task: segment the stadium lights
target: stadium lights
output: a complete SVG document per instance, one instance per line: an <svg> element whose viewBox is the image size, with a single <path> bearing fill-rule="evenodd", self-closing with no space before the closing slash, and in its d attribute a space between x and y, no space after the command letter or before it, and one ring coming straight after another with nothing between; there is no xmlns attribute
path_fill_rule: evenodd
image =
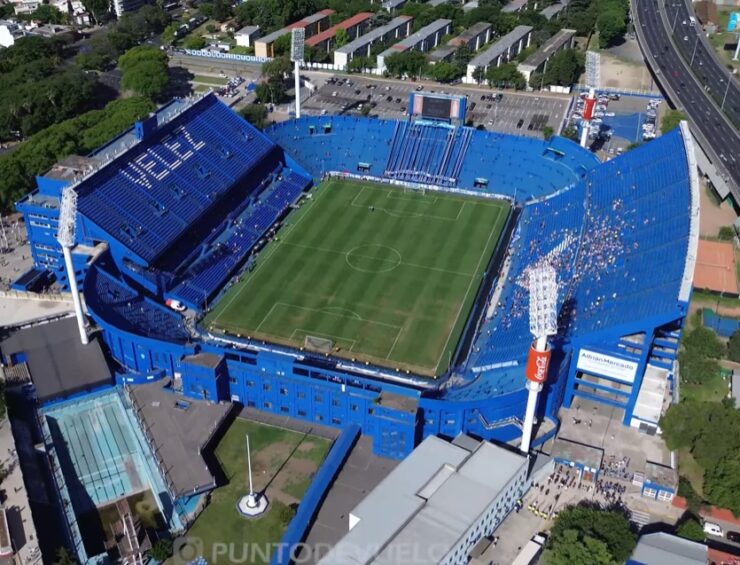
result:
<svg viewBox="0 0 740 565"><path fill-rule="evenodd" d="M71 248L75 243L77 206L77 194L73 188L67 187L62 194L59 219L59 228L56 236L57 240L62 247L66 270L72 296L75 314L77 319L81 341L83 345L89 344L85 321L83 314L71 253Z"/></svg>
<svg viewBox="0 0 740 565"><path fill-rule="evenodd" d="M291 35L291 59L294 63L295 93L295 110L296 118L300 118L300 64L304 61L305 41L305 29L301 27L292 29Z"/></svg>
<svg viewBox="0 0 740 565"><path fill-rule="evenodd" d="M524 453L528 453L530 447L535 414L539 394L547 377L551 353L547 341L548 337L557 333L557 286L556 273L553 267L549 265L544 265L530 270L529 277L529 288L530 298L529 305L530 331L535 338L530 348L526 369L528 395L520 449Z"/></svg>

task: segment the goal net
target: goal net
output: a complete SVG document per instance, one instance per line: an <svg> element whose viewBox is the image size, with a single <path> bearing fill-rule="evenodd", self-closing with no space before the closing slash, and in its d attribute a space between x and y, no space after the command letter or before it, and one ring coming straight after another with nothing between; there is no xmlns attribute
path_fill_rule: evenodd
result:
<svg viewBox="0 0 740 565"><path fill-rule="evenodd" d="M304 341L304 348L324 353L331 353L334 345L334 342L330 339L325 338L316 336L306 335Z"/></svg>

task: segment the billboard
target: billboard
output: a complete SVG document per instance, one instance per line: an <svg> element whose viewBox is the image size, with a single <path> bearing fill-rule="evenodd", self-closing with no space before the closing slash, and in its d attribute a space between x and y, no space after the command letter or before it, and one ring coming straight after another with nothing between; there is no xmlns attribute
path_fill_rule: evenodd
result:
<svg viewBox="0 0 740 565"><path fill-rule="evenodd" d="M727 32L740 32L740 12L732 12L729 17L727 27Z"/></svg>
<svg viewBox="0 0 740 565"><path fill-rule="evenodd" d="M581 349L578 356L577 369L586 372L605 376L626 383L633 383L636 376L638 364L637 362L617 357L611 356L585 349Z"/></svg>

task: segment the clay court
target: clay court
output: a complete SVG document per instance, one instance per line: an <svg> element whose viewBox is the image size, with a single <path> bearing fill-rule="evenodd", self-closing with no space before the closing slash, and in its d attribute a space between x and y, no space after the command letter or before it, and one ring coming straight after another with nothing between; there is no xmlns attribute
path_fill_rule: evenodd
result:
<svg viewBox="0 0 740 565"><path fill-rule="evenodd" d="M694 288L736 297L738 296L738 287L736 269L735 252L733 244L729 242L723 242L703 240L699 240L697 259L694 276Z"/></svg>

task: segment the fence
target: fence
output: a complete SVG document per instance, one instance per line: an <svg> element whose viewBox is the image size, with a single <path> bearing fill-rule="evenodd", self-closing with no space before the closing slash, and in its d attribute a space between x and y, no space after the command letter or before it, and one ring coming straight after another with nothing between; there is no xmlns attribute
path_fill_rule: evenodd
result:
<svg viewBox="0 0 740 565"><path fill-rule="evenodd" d="M295 557L294 552L297 545L304 539L309 527L337 474L343 465L360 434L360 426L353 424L344 428L339 437L333 445L306 492L295 515L282 538L271 560L271 565L289 565Z"/></svg>

